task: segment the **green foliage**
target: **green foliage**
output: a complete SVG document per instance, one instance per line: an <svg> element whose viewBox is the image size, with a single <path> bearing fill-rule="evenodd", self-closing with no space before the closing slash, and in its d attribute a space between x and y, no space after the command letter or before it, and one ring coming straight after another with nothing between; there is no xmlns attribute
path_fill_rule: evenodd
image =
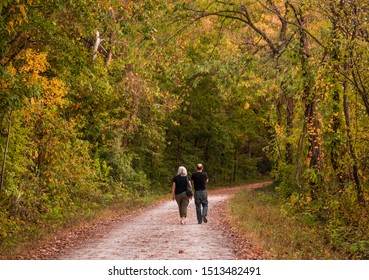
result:
<svg viewBox="0 0 369 280"><path fill-rule="evenodd" d="M368 249L367 222L368 198L368 128L369 105L367 91L369 84L368 68L367 11L362 3L326 1L291 2L280 1L268 2L263 5L254 1L212 1L162 1L45 1L2 1L0 5L0 150L4 171L4 185L0 194L0 226L1 247L22 241L22 235L41 235L43 229L53 229L81 216L88 217L97 209L117 201L126 202L137 197L145 197L169 190L171 178L179 165L185 165L191 173L198 162L202 162L213 184L239 182L268 174L271 168L279 195L286 201L282 210L286 217L293 213L308 230L305 237L316 236L315 225L325 227L324 237L330 246L352 258L366 258ZM301 241L293 234L292 239L297 248Z"/></svg>
<svg viewBox="0 0 369 280"><path fill-rule="evenodd" d="M367 225L368 195L367 121L369 114L368 78L367 71L368 53L367 26L365 19L369 15L363 1L359 3L327 1L323 3L317 1L297 2L274 1L263 4L251 1L215 2L201 1L195 4L177 0L180 4L178 10L197 18L196 27L205 30L210 26L219 29L219 49L211 48L212 54L224 57L223 63L215 64L216 59L201 61L203 53L212 57L202 44L196 44L196 39L192 39L188 49L189 57L200 66L192 68L196 79L189 85L198 90L204 77L217 77L217 81L211 80L224 96L222 110L234 102L241 102L261 118L264 131L257 132L270 142L263 149L273 161L273 177L278 185L277 189L286 202L283 212L295 214L301 222L310 226L321 226L324 237L333 248L349 258L365 258L368 238L362 226ZM216 165L232 170L233 152L239 140L244 143L254 135L250 125L243 134L246 138L233 141L232 133L215 133L222 144L229 143L217 149L224 151L221 155L228 165ZM241 57L248 59L239 72L227 66L227 62L242 62ZM225 122L232 132L238 130L238 116ZM210 32L198 41L209 43ZM179 140L184 141L186 133L181 131ZM211 121L217 124L218 119L216 114ZM232 49L233 60L226 54ZM230 115L236 106L230 106L231 111L225 111ZM192 88L187 89L191 97ZM227 94L230 87L232 94Z"/></svg>
<svg viewBox="0 0 369 280"><path fill-rule="evenodd" d="M298 192L298 184L297 186L294 176L293 178L294 170L294 166L289 165L284 162L278 162L278 166L273 169L272 175L275 181L278 185L275 189L280 193L282 197L287 198L291 197L292 193Z"/></svg>

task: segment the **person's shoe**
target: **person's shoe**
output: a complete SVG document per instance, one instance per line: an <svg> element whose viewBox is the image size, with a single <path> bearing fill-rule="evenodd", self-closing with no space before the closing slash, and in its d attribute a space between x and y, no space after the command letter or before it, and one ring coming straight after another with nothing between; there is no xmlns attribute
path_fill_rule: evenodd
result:
<svg viewBox="0 0 369 280"><path fill-rule="evenodd" d="M202 224L202 221L198 221L198 224Z"/></svg>
<svg viewBox="0 0 369 280"><path fill-rule="evenodd" d="M204 223L207 223L208 221L205 215L203 215L202 218Z"/></svg>

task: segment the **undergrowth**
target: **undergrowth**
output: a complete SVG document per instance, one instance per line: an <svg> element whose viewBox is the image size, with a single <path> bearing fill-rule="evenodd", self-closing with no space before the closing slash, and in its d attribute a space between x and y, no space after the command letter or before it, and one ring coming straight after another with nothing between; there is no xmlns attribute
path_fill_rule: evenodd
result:
<svg viewBox="0 0 369 280"><path fill-rule="evenodd" d="M52 219L35 222L28 222L23 221L22 227L19 231L9 232L7 236L3 237L0 243L0 259L16 259L21 255L29 251L39 247L49 242L49 240L53 240L64 233L83 226L96 224L100 221L104 221L122 216L152 205L159 201L163 198L163 194L146 192L145 195L136 194L132 194L127 198L118 200L107 205L103 204L86 210L82 209L79 211L65 215L62 220Z"/></svg>
<svg viewBox="0 0 369 280"><path fill-rule="evenodd" d="M338 250L332 246L330 241L332 232L327 232L326 224L317 222L312 223L308 223L303 216L298 214L291 209L286 209L285 204L274 190L273 185L261 189L250 191L241 191L229 202L229 208L234 217L233 225L237 227L246 235L266 251L270 259L288 260L339 259L348 259L353 258L347 252Z"/></svg>

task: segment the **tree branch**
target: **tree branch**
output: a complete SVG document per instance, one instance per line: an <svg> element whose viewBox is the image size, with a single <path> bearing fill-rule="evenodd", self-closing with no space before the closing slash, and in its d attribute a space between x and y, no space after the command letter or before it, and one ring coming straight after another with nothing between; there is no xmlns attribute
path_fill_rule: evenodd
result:
<svg viewBox="0 0 369 280"><path fill-rule="evenodd" d="M289 3L291 2L287 0L286 3L287 4L291 7L294 13L295 17L298 22L298 23L293 22L289 21L286 21L286 23L293 25L297 27L307 34L310 37L323 48L326 49L327 47L323 45L323 43L307 30L303 25L296 9L293 4Z"/></svg>

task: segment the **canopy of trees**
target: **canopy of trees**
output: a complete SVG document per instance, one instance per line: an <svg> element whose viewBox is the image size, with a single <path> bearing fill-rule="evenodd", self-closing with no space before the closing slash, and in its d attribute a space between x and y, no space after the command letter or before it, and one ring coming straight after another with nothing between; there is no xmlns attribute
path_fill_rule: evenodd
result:
<svg viewBox="0 0 369 280"><path fill-rule="evenodd" d="M17 234L52 225L56 226L81 214L86 215L103 205L167 188L178 165L185 165L191 172L198 161L203 163L214 183L238 182L271 172L281 196L286 199L286 208L300 211L307 223L324 223L328 229L327 242L338 250L346 250L351 256L366 257L369 251L368 226L368 175L369 61L369 4L362 0L291 1L281 0L233 0L229 1L91 0L5 0L0 3L0 148L1 155L0 216L0 242L4 246L16 242Z"/></svg>

